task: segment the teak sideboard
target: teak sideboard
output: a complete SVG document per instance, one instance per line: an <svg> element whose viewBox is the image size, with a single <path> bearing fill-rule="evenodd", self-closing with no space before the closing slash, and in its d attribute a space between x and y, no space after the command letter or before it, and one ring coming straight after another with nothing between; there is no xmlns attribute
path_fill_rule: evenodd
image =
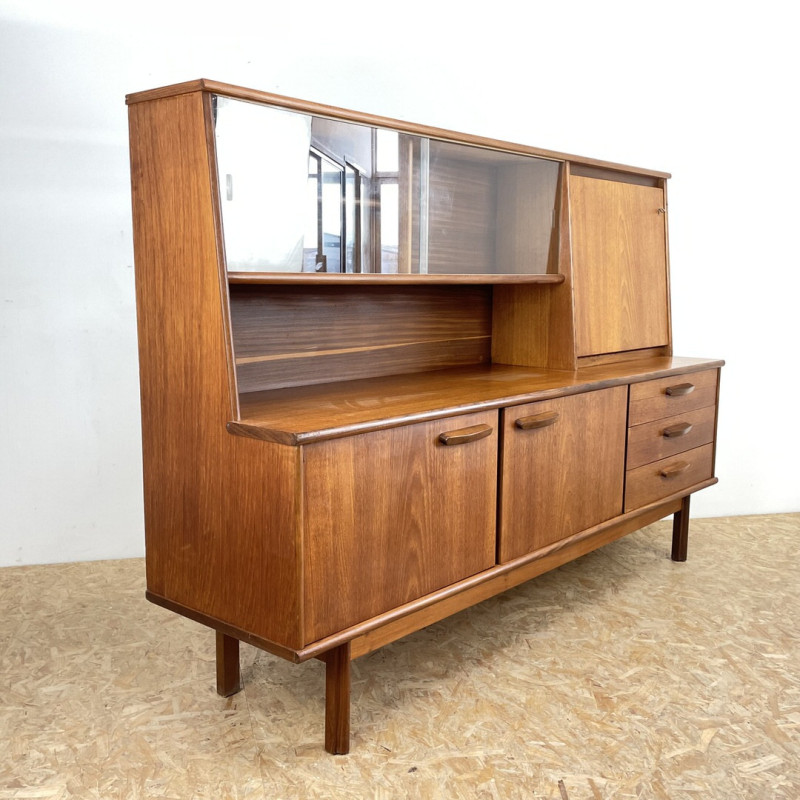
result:
<svg viewBox="0 0 800 800"><path fill-rule="evenodd" d="M217 631L217 690L225 696L240 690L240 640L297 663L317 657L326 663L325 747L331 753L348 753L350 736L350 661L668 515L673 515L672 558L686 560L690 494L713 484L720 361L672 356L665 174L353 112L205 80L128 95L142 411L147 598Z"/></svg>

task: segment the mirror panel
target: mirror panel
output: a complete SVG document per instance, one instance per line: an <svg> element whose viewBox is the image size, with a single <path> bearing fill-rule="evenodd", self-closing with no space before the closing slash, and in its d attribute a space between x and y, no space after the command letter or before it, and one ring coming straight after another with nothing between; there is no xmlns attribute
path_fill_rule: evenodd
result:
<svg viewBox="0 0 800 800"><path fill-rule="evenodd" d="M240 272L275 272L479 275L486 274L538 274L556 271L556 212L560 162L331 119L215 95L213 107L223 229L228 270Z"/></svg>

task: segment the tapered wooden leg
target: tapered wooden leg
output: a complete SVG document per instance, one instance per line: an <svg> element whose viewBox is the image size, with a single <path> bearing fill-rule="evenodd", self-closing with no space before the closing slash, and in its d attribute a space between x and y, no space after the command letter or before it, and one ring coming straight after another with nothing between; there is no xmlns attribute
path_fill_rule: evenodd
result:
<svg viewBox="0 0 800 800"><path fill-rule="evenodd" d="M226 697L234 694L241 690L242 686L241 681L239 655L239 640L217 631L216 636L216 663L217 693Z"/></svg>
<svg viewBox="0 0 800 800"><path fill-rule="evenodd" d="M325 749L332 754L348 754L350 745L350 688L351 684L350 667L350 643L348 642L326 653L322 658L326 665L326 704L325 727Z"/></svg>
<svg viewBox="0 0 800 800"><path fill-rule="evenodd" d="M682 562L687 561L689 520L690 494L682 499L680 510L674 513L673 526L672 552L671 556L673 561Z"/></svg>

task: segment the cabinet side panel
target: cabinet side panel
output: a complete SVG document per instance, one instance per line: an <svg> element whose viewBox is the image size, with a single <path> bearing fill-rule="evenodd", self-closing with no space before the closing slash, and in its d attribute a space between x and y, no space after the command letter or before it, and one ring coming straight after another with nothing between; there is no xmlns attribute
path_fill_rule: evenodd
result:
<svg viewBox="0 0 800 800"><path fill-rule="evenodd" d="M142 418L145 516L148 589L155 595L290 647L297 644L299 624L296 500L294 493L298 456L296 450L230 436L225 429L231 409L222 307L227 298L221 296L202 98L200 92L133 105L129 108Z"/></svg>
<svg viewBox="0 0 800 800"><path fill-rule="evenodd" d="M669 314L664 207L664 191L660 188L572 175L570 182L570 193L577 350L579 357L669 345Z"/></svg>

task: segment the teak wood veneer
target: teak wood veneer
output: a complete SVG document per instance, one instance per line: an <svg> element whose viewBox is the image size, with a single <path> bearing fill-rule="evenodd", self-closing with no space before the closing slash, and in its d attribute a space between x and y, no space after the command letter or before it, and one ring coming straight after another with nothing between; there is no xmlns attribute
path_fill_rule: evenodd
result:
<svg viewBox="0 0 800 800"><path fill-rule="evenodd" d="M148 599L216 630L218 691L225 696L241 689L238 649L241 640L297 663L317 657L326 663L325 748L332 753L349 752L350 663L354 659L669 515L674 515L672 558L686 560L690 494L713 484L720 361L673 356L668 275L666 174L442 130L201 80L128 96L142 408L147 585ZM233 255L237 235L268 238L272 219L264 218L248 233L236 232L231 202L238 202L242 173L223 167L220 126L226 103L245 116L277 108L307 127L309 165L328 159L344 175L360 169L361 200L343 194L340 235L304 249L315 271L288 260L272 271L240 267ZM400 155L395 173L379 172L363 147L361 161L335 150L343 136L353 153L375 128L396 132ZM397 186L399 244L379 251L377 219L380 184ZM358 232L358 259L343 243ZM388 258L392 274L381 273L380 258Z"/></svg>

